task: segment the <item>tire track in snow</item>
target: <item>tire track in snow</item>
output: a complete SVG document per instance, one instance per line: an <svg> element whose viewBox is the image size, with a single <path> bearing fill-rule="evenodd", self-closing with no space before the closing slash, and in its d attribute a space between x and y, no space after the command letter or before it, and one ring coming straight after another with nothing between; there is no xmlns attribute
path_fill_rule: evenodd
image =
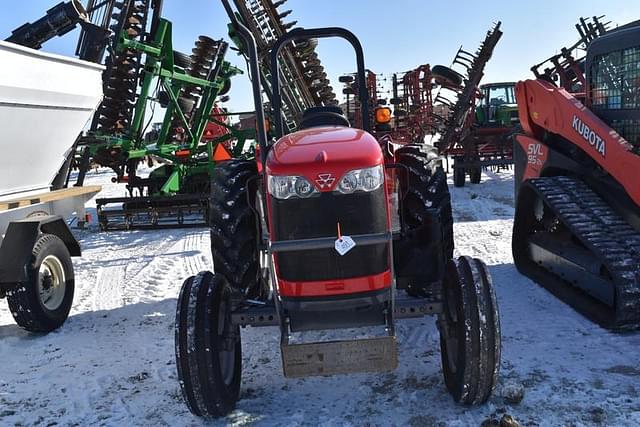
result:
<svg viewBox="0 0 640 427"><path fill-rule="evenodd" d="M115 309L123 305L122 291L125 275L125 265L114 265L101 268L98 272L97 278L91 298L92 302L91 307L92 311Z"/></svg>
<svg viewBox="0 0 640 427"><path fill-rule="evenodd" d="M76 295L73 308L73 313L117 308L132 302L127 289L129 282L159 254L167 251L170 246L175 244L176 239L169 239L155 232L143 232L130 231L126 232L97 232L89 234L85 239L81 239L81 245L84 249L83 257L79 263L80 274L76 274ZM91 274L81 274L89 270Z"/></svg>
<svg viewBox="0 0 640 427"><path fill-rule="evenodd" d="M157 248L148 248L153 251L153 255L147 253L146 261L143 266L138 265L131 273L127 272L126 283L126 291L127 299L133 302L145 302L152 301L168 297L175 297L178 293L171 290L177 287L175 278L180 276L180 263L177 259L181 256L183 243L180 241L185 237L181 235L165 242ZM154 245L151 241L149 246Z"/></svg>
<svg viewBox="0 0 640 427"><path fill-rule="evenodd" d="M184 253L183 259L184 265L184 279L201 271L206 270L212 270L212 264L209 253L210 240L209 240L207 231L200 231L196 232L190 233L184 241L183 249Z"/></svg>

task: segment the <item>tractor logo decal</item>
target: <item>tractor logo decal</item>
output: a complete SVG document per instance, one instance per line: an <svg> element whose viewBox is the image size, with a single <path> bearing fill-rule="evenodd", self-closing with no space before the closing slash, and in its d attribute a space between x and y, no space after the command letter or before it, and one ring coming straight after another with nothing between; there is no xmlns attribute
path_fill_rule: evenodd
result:
<svg viewBox="0 0 640 427"><path fill-rule="evenodd" d="M605 158L605 142L603 138L602 138L578 117L574 114L572 122L572 127L600 154Z"/></svg>
<svg viewBox="0 0 640 427"><path fill-rule="evenodd" d="M321 190L327 189L331 187L334 183L336 179L332 174L328 173L320 173L322 174L318 174L318 176L316 180L315 181L318 185Z"/></svg>

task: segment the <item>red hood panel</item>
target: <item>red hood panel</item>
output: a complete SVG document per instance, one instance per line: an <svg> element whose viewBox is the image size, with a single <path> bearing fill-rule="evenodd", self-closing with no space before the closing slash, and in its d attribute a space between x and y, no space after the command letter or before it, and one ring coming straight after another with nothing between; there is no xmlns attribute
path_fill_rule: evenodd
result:
<svg viewBox="0 0 640 427"><path fill-rule="evenodd" d="M319 174L332 174L338 180L346 172L350 170L375 166L383 163L383 155L379 144L373 136L361 129L342 127L318 127L299 131L285 136L276 142L269 152L266 163L268 175L289 175L304 176L311 182L315 182Z"/></svg>

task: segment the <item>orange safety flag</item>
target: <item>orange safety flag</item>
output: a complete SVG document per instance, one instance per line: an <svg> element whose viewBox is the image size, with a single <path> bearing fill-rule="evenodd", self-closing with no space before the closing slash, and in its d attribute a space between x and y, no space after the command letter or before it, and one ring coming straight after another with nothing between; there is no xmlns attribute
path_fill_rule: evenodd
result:
<svg viewBox="0 0 640 427"><path fill-rule="evenodd" d="M213 160L218 162L219 161L223 161L230 160L232 157L228 150L226 148L223 144L217 144L214 150L213 155Z"/></svg>

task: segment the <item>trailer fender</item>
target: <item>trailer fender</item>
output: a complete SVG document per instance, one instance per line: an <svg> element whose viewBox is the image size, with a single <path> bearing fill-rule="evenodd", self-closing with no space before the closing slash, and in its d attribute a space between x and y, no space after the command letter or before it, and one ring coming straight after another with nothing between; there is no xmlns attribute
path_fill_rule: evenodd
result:
<svg viewBox="0 0 640 427"><path fill-rule="evenodd" d="M62 217L54 215L48 215L28 218L10 223L0 246L0 288L4 284L14 284L28 281L27 268L32 256L33 248L40 234L52 234L60 238L68 249L71 256L81 256L80 246Z"/></svg>

